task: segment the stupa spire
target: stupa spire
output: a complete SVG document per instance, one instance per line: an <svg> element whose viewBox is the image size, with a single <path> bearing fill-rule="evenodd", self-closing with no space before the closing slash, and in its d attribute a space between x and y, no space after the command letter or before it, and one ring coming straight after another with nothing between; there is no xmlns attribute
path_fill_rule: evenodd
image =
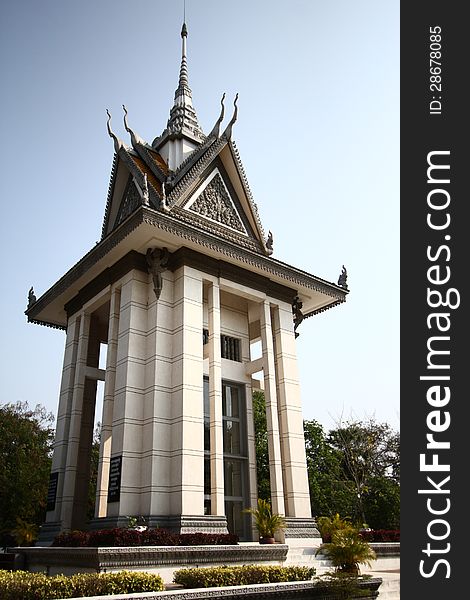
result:
<svg viewBox="0 0 470 600"><path fill-rule="evenodd" d="M173 106L170 111L170 117L167 124L167 130L169 134L178 135L184 135L201 142L205 137L199 124L196 112L192 103L192 93L189 85L187 59L187 44L188 30L185 22L183 22L181 33L182 43L181 62L178 85L175 93Z"/></svg>

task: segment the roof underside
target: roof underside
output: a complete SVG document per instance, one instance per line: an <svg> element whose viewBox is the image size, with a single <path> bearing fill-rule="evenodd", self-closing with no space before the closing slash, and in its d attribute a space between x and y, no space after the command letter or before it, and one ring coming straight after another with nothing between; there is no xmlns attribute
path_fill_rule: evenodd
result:
<svg viewBox="0 0 470 600"><path fill-rule="evenodd" d="M202 253L213 259L217 259L244 269L248 273L260 275L267 278L272 282L290 288L299 295L303 303L303 312L305 316L322 311L345 301L348 292L344 288L274 259L238 245L192 224L183 222L175 215L164 213L148 207L140 206L110 234L93 248L26 311L28 320L58 328L65 328L67 324L67 316L65 305L78 295L84 287L130 252L135 251L144 255L149 247L167 247L171 254L183 248Z"/></svg>

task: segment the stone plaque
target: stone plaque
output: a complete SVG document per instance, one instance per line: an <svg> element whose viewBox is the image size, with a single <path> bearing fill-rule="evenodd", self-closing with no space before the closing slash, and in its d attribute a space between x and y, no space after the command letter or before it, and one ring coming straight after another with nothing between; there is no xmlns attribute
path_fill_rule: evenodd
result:
<svg viewBox="0 0 470 600"><path fill-rule="evenodd" d="M110 459L109 481L108 490L108 502L115 502L119 501L120 497L121 476L122 460L122 456L116 456Z"/></svg>
<svg viewBox="0 0 470 600"><path fill-rule="evenodd" d="M46 510L51 511L55 509L57 490L59 472L54 472L50 474L47 497L47 506Z"/></svg>

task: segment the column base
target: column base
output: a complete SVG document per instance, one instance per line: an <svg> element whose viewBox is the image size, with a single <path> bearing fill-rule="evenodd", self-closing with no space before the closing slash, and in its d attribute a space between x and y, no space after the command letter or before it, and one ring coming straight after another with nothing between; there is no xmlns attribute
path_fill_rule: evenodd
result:
<svg viewBox="0 0 470 600"><path fill-rule="evenodd" d="M316 539L321 542L321 536L317 528L315 518L289 517L285 517L287 527L284 531L284 538L287 544L291 540L299 539L297 540Z"/></svg>
<svg viewBox="0 0 470 600"><path fill-rule="evenodd" d="M50 546L57 535L61 534L62 528L62 523L59 521L52 522L46 522L42 525L41 525L37 543L36 546Z"/></svg>

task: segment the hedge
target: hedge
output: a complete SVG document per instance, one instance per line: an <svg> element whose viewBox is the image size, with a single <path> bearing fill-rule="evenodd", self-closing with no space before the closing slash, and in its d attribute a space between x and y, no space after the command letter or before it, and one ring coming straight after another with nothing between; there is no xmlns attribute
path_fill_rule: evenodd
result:
<svg viewBox="0 0 470 600"><path fill-rule="evenodd" d="M361 538L368 542L400 542L400 530L388 530L380 529L374 530L360 530L359 534ZM331 535L329 534L322 537L322 541L325 543L331 542Z"/></svg>
<svg viewBox="0 0 470 600"><path fill-rule="evenodd" d="M42 573L34 573L22 571L0 571L0 599L5 600L46 600L113 594L121 594L160 591L164 590L163 580L159 575L137 572L124 571L116 573L89 573L70 576L59 575L55 576L48 576Z"/></svg>
<svg viewBox="0 0 470 600"><path fill-rule="evenodd" d="M245 566L197 568L183 569L176 571L173 578L174 583L179 584L188 589L196 588L230 586L236 586L267 583L276 583L290 581L303 581L310 580L315 574L315 568L296 566L285 567L275 566L243 565Z"/></svg>
<svg viewBox="0 0 470 600"><path fill-rule="evenodd" d="M390 530L378 529L376 530L363 530L359 532L362 538L369 542L400 542L400 530Z"/></svg>
<svg viewBox="0 0 470 600"><path fill-rule="evenodd" d="M52 545L58 547L75 547L128 546L132 547L139 546L185 546L208 545L234 545L238 543L238 536L231 534L216 534L200 533L174 534L167 530L162 528L149 529L142 531L125 528L116 528L97 530L88 532L80 531L75 531L59 534L55 539Z"/></svg>

